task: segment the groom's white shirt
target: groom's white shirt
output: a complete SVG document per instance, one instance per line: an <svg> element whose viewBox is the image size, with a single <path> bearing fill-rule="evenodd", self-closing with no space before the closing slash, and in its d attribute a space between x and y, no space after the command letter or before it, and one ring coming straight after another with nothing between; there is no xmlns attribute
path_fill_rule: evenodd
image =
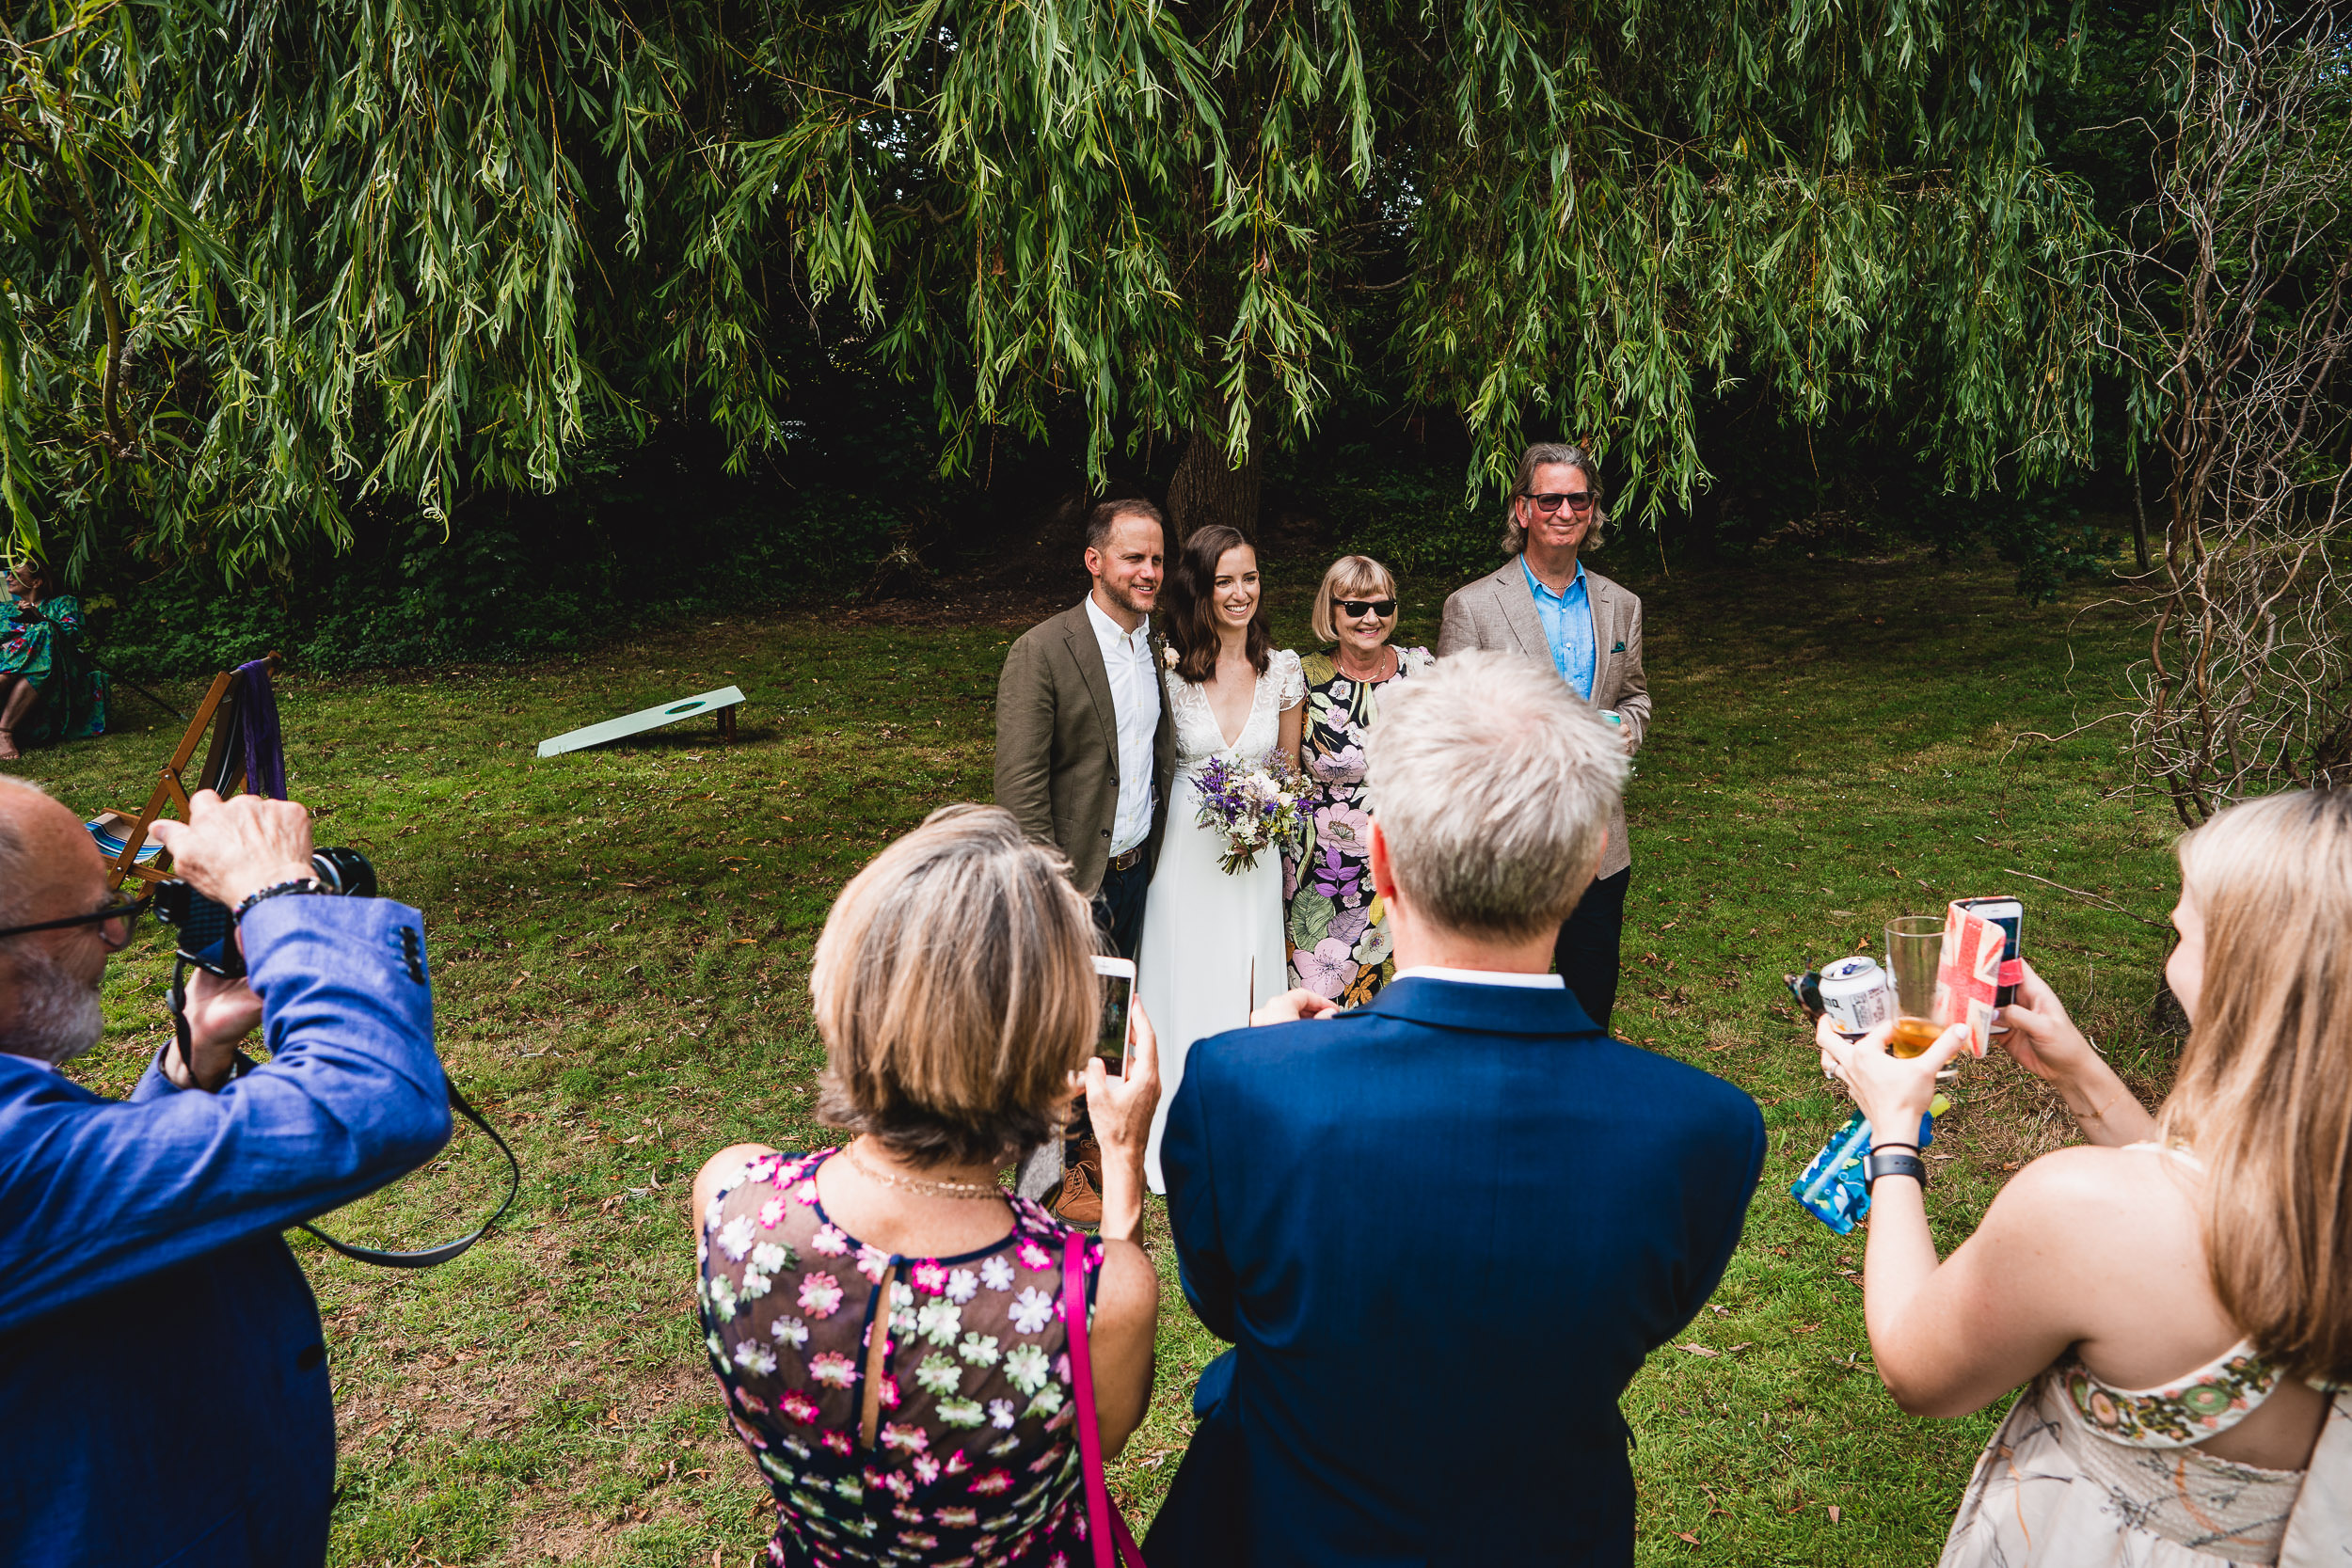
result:
<svg viewBox="0 0 2352 1568"><path fill-rule="evenodd" d="M1084 602L1105 666L1114 708L1119 789L1109 853L1113 858L1143 844L1150 832L1153 810L1153 743L1161 710L1160 686L1152 663L1147 616L1133 632L1125 632L1101 609L1090 593Z"/></svg>
<svg viewBox="0 0 2352 1568"><path fill-rule="evenodd" d="M1478 971L1426 965L1420 965L1401 970L1392 977L1395 982L1409 978L1424 978L1459 983L1526 989L1564 989L1565 981L1557 973L1535 974L1520 972Z"/></svg>

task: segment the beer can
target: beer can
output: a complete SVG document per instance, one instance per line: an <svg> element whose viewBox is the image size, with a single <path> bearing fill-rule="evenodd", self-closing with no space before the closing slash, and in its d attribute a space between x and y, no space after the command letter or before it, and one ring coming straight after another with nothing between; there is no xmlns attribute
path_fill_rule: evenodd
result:
<svg viewBox="0 0 2352 1568"><path fill-rule="evenodd" d="M1879 1024L1893 1020L1896 1015L1895 1000L1887 974L1871 956L1857 955L1824 965L1818 984L1822 1009L1839 1033L1856 1038Z"/></svg>

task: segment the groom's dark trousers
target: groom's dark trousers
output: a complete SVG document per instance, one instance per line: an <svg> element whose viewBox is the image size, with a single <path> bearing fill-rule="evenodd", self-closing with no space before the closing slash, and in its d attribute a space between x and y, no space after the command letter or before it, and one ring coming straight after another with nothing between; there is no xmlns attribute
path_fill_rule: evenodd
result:
<svg viewBox="0 0 2352 1568"><path fill-rule="evenodd" d="M1195 1408L1202 1418L1144 1548L1152 1568L1631 1563L1635 1497L1618 1398L1647 1354L1684 1327L1710 1295L1738 1240L1766 1146L1761 1115L1741 1091L1693 1068L1604 1037L1567 992L1405 977L1362 1009L1320 1020L1226 1033L1193 1046L1162 1144L1171 1232L1186 1295L1203 1323L1235 1347L1204 1372Z"/></svg>
<svg viewBox="0 0 2352 1568"><path fill-rule="evenodd" d="M1105 870L1102 884L1091 902L1094 922L1104 937L1106 953L1133 959L1139 946L1152 868L1148 857L1139 857L1134 865L1122 870L1115 865Z"/></svg>

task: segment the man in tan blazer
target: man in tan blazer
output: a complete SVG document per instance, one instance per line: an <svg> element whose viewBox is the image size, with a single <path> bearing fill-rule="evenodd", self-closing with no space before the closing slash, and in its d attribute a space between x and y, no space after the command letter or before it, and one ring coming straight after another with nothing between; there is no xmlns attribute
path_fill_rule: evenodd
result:
<svg viewBox="0 0 2352 1568"><path fill-rule="evenodd" d="M1628 753L1638 752L1652 714L1643 662L1642 606L1638 596L1581 564L1580 549L1599 543L1604 515L1590 459L1578 446L1546 443L1529 447L1520 460L1503 541L1509 563L1454 592L1445 603L1438 657L1474 648L1518 654L1549 664L1580 696L1619 719ZM1620 930L1631 868L1623 804L1613 805L1598 875L1558 934L1554 966L1594 1023L1608 1031L1618 982Z"/></svg>
<svg viewBox="0 0 2352 1568"><path fill-rule="evenodd" d="M1146 896L1171 793L1176 748L1148 626L1165 566L1160 512L1145 499L1120 499L1100 504L1088 515L1085 560L1092 582L1087 599L1025 632L1010 648L998 683L995 801L1012 812L1029 838L1057 846L1071 862L1073 883L1090 900L1108 952L1133 958L1139 943ZM1018 1183L1025 1196L1045 1197L1058 1185L1054 1212L1076 1223L1100 1223L1100 1196L1088 1182L1083 1151L1064 1168L1063 1148L1051 1145L1024 1159Z"/></svg>

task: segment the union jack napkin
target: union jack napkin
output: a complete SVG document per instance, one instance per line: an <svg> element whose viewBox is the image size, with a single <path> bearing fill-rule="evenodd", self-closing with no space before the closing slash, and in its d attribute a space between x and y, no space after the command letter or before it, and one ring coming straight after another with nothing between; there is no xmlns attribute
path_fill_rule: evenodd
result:
<svg viewBox="0 0 2352 1568"><path fill-rule="evenodd" d="M1955 902L1948 907L1940 957L1936 998L1936 1017L1968 1023L1971 1053L1981 1059L1988 1050L2007 939L2006 930Z"/></svg>

